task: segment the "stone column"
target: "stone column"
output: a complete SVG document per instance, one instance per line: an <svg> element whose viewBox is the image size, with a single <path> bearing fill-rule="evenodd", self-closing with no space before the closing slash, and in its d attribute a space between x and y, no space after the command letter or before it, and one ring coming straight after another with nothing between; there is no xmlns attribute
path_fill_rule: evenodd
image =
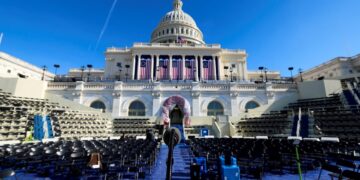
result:
<svg viewBox="0 0 360 180"><path fill-rule="evenodd" d="M216 64L216 56L212 56L213 59L212 60L213 65L212 63L213 67L213 80L217 80L216 77L216 71L217 73Z"/></svg>
<svg viewBox="0 0 360 180"><path fill-rule="evenodd" d="M245 81L248 80L247 73L247 65L245 60L242 64L243 64L243 76L244 74L243 78Z"/></svg>
<svg viewBox="0 0 360 180"><path fill-rule="evenodd" d="M141 65L141 55L138 55L138 59L137 62L138 60L137 67L137 80L140 80L141 76L140 73L141 73L140 69Z"/></svg>
<svg viewBox="0 0 360 180"><path fill-rule="evenodd" d="M136 79L135 75L135 71L136 59L136 55L133 55L133 60L132 64L133 62L132 69L132 80L135 80Z"/></svg>
<svg viewBox="0 0 360 180"><path fill-rule="evenodd" d="M231 113L228 113L228 115L234 116L238 116L239 114L239 109L237 105L237 101L238 93L234 92L232 92L230 93L231 103Z"/></svg>
<svg viewBox="0 0 360 180"><path fill-rule="evenodd" d="M225 77L222 64L221 60L221 56L219 54L218 59L218 69L219 73L218 71L219 77L218 81L219 80L220 80L224 79L225 81L224 75Z"/></svg>
<svg viewBox="0 0 360 180"><path fill-rule="evenodd" d="M156 81L160 78L158 77L159 75L158 72L159 74L158 70L160 70L159 65L159 57L161 56L157 55L154 55L156 59L156 68L155 77L155 81Z"/></svg>
<svg viewBox="0 0 360 180"><path fill-rule="evenodd" d="M195 72L191 72L194 73L195 81L199 81L198 74L199 73L198 70L199 72L198 67L199 67L198 60L198 56L196 56L195 59Z"/></svg>
<svg viewBox="0 0 360 180"><path fill-rule="evenodd" d="M192 116L200 116L200 92L192 92Z"/></svg>
<svg viewBox="0 0 360 180"><path fill-rule="evenodd" d="M245 80L245 69L244 64L245 63L241 62L241 66L242 76L242 80Z"/></svg>
<svg viewBox="0 0 360 180"><path fill-rule="evenodd" d="M149 55L151 56L151 63L150 76L150 80L153 81L154 79L153 80L154 68L154 59L153 55Z"/></svg>
<svg viewBox="0 0 360 180"><path fill-rule="evenodd" d="M203 79L203 60L204 56L201 56L200 61L200 81L204 80Z"/></svg>
<svg viewBox="0 0 360 180"><path fill-rule="evenodd" d="M160 100L161 95L160 92L154 92L152 93L153 99L152 112L152 116L160 116L160 114L158 114L160 110L161 106L161 98Z"/></svg>
<svg viewBox="0 0 360 180"><path fill-rule="evenodd" d="M182 64L182 70L181 74L182 78L180 79L185 80L185 72L187 67L185 67L185 63L186 65L185 61L185 57L183 54L182 58L182 62L181 60Z"/></svg>
<svg viewBox="0 0 360 180"><path fill-rule="evenodd" d="M172 80L172 55L170 55L169 58L169 64L168 68L169 72L168 75L169 73L169 80Z"/></svg>
<svg viewBox="0 0 360 180"><path fill-rule="evenodd" d="M72 93L73 97L73 101L79 103L79 104L83 104L83 96L84 84L86 84L82 81L77 81L76 84L75 91Z"/></svg>
<svg viewBox="0 0 360 180"><path fill-rule="evenodd" d="M121 111L121 93L118 91L114 91L112 95L113 95L113 104L112 117L120 117L121 113L120 115Z"/></svg>

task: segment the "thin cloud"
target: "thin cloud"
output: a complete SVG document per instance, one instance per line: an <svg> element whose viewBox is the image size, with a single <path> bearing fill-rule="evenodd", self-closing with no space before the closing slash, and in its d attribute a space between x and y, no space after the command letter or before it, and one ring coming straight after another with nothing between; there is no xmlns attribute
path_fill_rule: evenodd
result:
<svg viewBox="0 0 360 180"><path fill-rule="evenodd" d="M104 25L101 31L97 40L97 42L95 48L96 50L101 40L103 35L107 28L108 24L110 20L114 9L117 3L117 0L114 0L114 1L109 12Z"/></svg>
<svg viewBox="0 0 360 180"><path fill-rule="evenodd" d="M3 34L2 32L0 35L0 46L2 44Z"/></svg>

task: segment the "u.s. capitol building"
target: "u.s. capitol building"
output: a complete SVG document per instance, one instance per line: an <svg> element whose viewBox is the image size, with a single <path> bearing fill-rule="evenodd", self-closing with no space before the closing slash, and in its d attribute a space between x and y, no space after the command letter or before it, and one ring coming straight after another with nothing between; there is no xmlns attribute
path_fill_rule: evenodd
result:
<svg viewBox="0 0 360 180"><path fill-rule="evenodd" d="M88 72L80 69L71 69L68 75L82 77L83 81L71 82L49 82L47 91L88 106L99 108L111 113L114 118L129 116L145 116L154 118L159 123L169 123L174 109L178 110L182 119L176 123L184 122L185 125L200 124L205 121L211 121L213 116L220 115L231 118L238 118L255 108L261 112L275 110L281 107L291 100L287 97L296 95L296 85L291 83L271 83L270 79L280 79L280 73L265 69L261 71L248 71L247 66L247 53L243 50L232 50L224 49L218 44L206 44L201 31L191 16L182 10L183 4L181 0L174 0L173 9L164 16L152 34L150 43L136 43L130 48L120 48L112 47L107 49L105 53L106 59L104 70L92 69ZM284 102L279 100L284 98ZM272 102L282 102L277 104Z"/></svg>

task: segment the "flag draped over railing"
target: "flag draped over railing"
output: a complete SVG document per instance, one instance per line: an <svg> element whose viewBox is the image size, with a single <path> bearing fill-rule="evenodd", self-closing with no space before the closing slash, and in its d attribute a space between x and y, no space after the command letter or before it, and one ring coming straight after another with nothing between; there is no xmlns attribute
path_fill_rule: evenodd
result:
<svg viewBox="0 0 360 180"><path fill-rule="evenodd" d="M160 58L159 61L159 80L166 80L168 76L169 63L169 59L167 58Z"/></svg>
<svg viewBox="0 0 360 180"><path fill-rule="evenodd" d="M174 58L172 64L172 79L175 80L180 80L182 79L181 74L183 68L182 67L182 59L180 58Z"/></svg>
<svg viewBox="0 0 360 180"><path fill-rule="evenodd" d="M195 66L195 59L193 58L191 59L185 59L185 67L184 74L185 72L184 76L185 80L194 80L195 76L194 73L196 72L194 71L196 67Z"/></svg>
<svg viewBox="0 0 360 180"><path fill-rule="evenodd" d="M213 60L211 59L204 59L203 62L203 79L206 80L211 80L215 79L213 77L213 64L212 66Z"/></svg>
<svg viewBox="0 0 360 180"><path fill-rule="evenodd" d="M140 79L142 80L146 80L150 79L151 75L151 59L149 58L141 58L140 65Z"/></svg>

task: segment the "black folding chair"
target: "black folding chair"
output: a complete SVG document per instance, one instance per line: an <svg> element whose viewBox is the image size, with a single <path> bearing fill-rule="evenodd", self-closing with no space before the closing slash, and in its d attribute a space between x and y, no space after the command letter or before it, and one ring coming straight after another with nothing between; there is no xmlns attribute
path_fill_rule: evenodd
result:
<svg viewBox="0 0 360 180"><path fill-rule="evenodd" d="M16 179L17 179L16 174L13 169L4 169L6 170L1 170L0 173L0 179L4 179L5 178L14 176L15 178Z"/></svg>
<svg viewBox="0 0 360 180"><path fill-rule="evenodd" d="M343 166L349 168L353 169L351 170L354 171L355 171L357 167L355 163L354 162L343 159L337 159L336 164L339 166Z"/></svg>
<svg viewBox="0 0 360 180"><path fill-rule="evenodd" d="M321 167L320 174L319 172L318 180L320 180L323 169L324 170L328 171L334 174L329 174L332 180L334 176L335 177L339 177L337 178L341 179L342 172L341 168L335 165L327 164L329 163L324 163Z"/></svg>
<svg viewBox="0 0 360 180"><path fill-rule="evenodd" d="M345 170L342 174L342 178L347 178L351 180L359 180L360 178L360 173L358 172L347 170Z"/></svg>

